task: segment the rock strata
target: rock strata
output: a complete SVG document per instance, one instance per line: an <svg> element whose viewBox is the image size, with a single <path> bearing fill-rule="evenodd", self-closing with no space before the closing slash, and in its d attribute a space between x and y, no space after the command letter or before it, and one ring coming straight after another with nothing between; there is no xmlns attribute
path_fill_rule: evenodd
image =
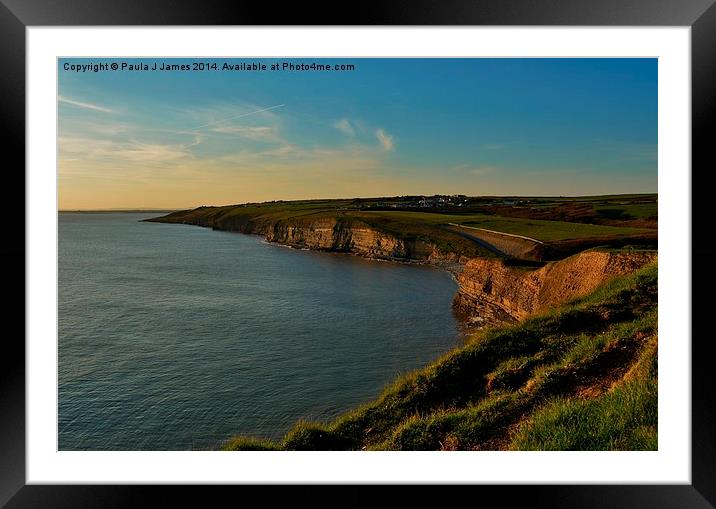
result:
<svg viewBox="0 0 716 509"><path fill-rule="evenodd" d="M582 252L560 261L551 262L538 269L531 270L507 265L501 260L476 258L469 260L457 278L459 289L454 299L454 307L464 317L490 324L519 321L530 315L563 304L572 299L586 295L613 277L630 273L657 259L657 252L613 252L596 250Z"/></svg>

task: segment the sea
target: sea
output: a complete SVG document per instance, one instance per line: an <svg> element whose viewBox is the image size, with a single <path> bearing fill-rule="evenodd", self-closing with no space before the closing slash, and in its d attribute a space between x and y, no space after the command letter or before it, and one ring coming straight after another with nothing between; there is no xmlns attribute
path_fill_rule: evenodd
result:
<svg viewBox="0 0 716 509"><path fill-rule="evenodd" d="M160 213L59 213L58 231L58 444L60 450L215 450L234 435L279 439L299 420L328 421L375 397L400 374L422 367L465 340L450 305L457 287L449 272L430 266L370 260L351 255L295 249L266 242L262 237L187 225L141 222Z"/></svg>

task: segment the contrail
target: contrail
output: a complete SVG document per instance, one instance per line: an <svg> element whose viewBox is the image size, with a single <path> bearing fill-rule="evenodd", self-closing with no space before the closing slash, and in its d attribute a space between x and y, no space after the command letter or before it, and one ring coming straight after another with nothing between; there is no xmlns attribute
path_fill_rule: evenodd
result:
<svg viewBox="0 0 716 509"><path fill-rule="evenodd" d="M241 114L229 117L219 120L208 123L194 128L188 129L190 131L198 130L199 129L229 120L244 117L262 112L268 111L274 109L284 106L286 104L280 104L254 111Z"/></svg>
<svg viewBox="0 0 716 509"><path fill-rule="evenodd" d="M62 96L58 96L58 101L62 102L79 107L89 109L106 113L112 113L113 110L93 104L73 100Z"/></svg>

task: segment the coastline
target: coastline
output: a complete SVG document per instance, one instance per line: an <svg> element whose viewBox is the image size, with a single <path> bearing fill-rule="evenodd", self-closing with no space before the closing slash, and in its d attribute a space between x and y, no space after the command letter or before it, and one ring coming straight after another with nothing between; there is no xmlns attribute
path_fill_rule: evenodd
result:
<svg viewBox="0 0 716 509"><path fill-rule="evenodd" d="M434 244L420 240L411 245L391 234L361 223L345 225L323 220L298 224L271 221L254 223L250 221L228 225L183 218L177 220L171 215L145 219L141 221L206 227L214 230L262 236L264 242L288 248L356 256L369 260L415 265L427 265L448 272L457 286L452 306L457 319L471 333L486 327L503 325L521 321L537 312L543 312L589 293L612 278L633 272L656 259L657 251L615 251L607 249L588 249L562 259L535 264L531 261L492 256L486 257L480 256L472 257L453 252L444 253Z"/></svg>

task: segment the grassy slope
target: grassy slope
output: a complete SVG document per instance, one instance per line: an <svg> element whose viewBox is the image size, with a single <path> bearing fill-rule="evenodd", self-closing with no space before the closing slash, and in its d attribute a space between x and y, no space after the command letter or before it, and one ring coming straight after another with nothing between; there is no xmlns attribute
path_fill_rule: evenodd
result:
<svg viewBox="0 0 716 509"><path fill-rule="evenodd" d="M590 295L544 315L529 319L518 325L488 330L478 334L471 341L424 368L401 377L376 399L328 424L300 422L278 443L239 436L227 442L225 448L231 450L262 449L304 450L387 449L419 450L428 449L655 449L657 445L656 419L657 397L657 273L655 263L632 275L616 279Z"/></svg>

